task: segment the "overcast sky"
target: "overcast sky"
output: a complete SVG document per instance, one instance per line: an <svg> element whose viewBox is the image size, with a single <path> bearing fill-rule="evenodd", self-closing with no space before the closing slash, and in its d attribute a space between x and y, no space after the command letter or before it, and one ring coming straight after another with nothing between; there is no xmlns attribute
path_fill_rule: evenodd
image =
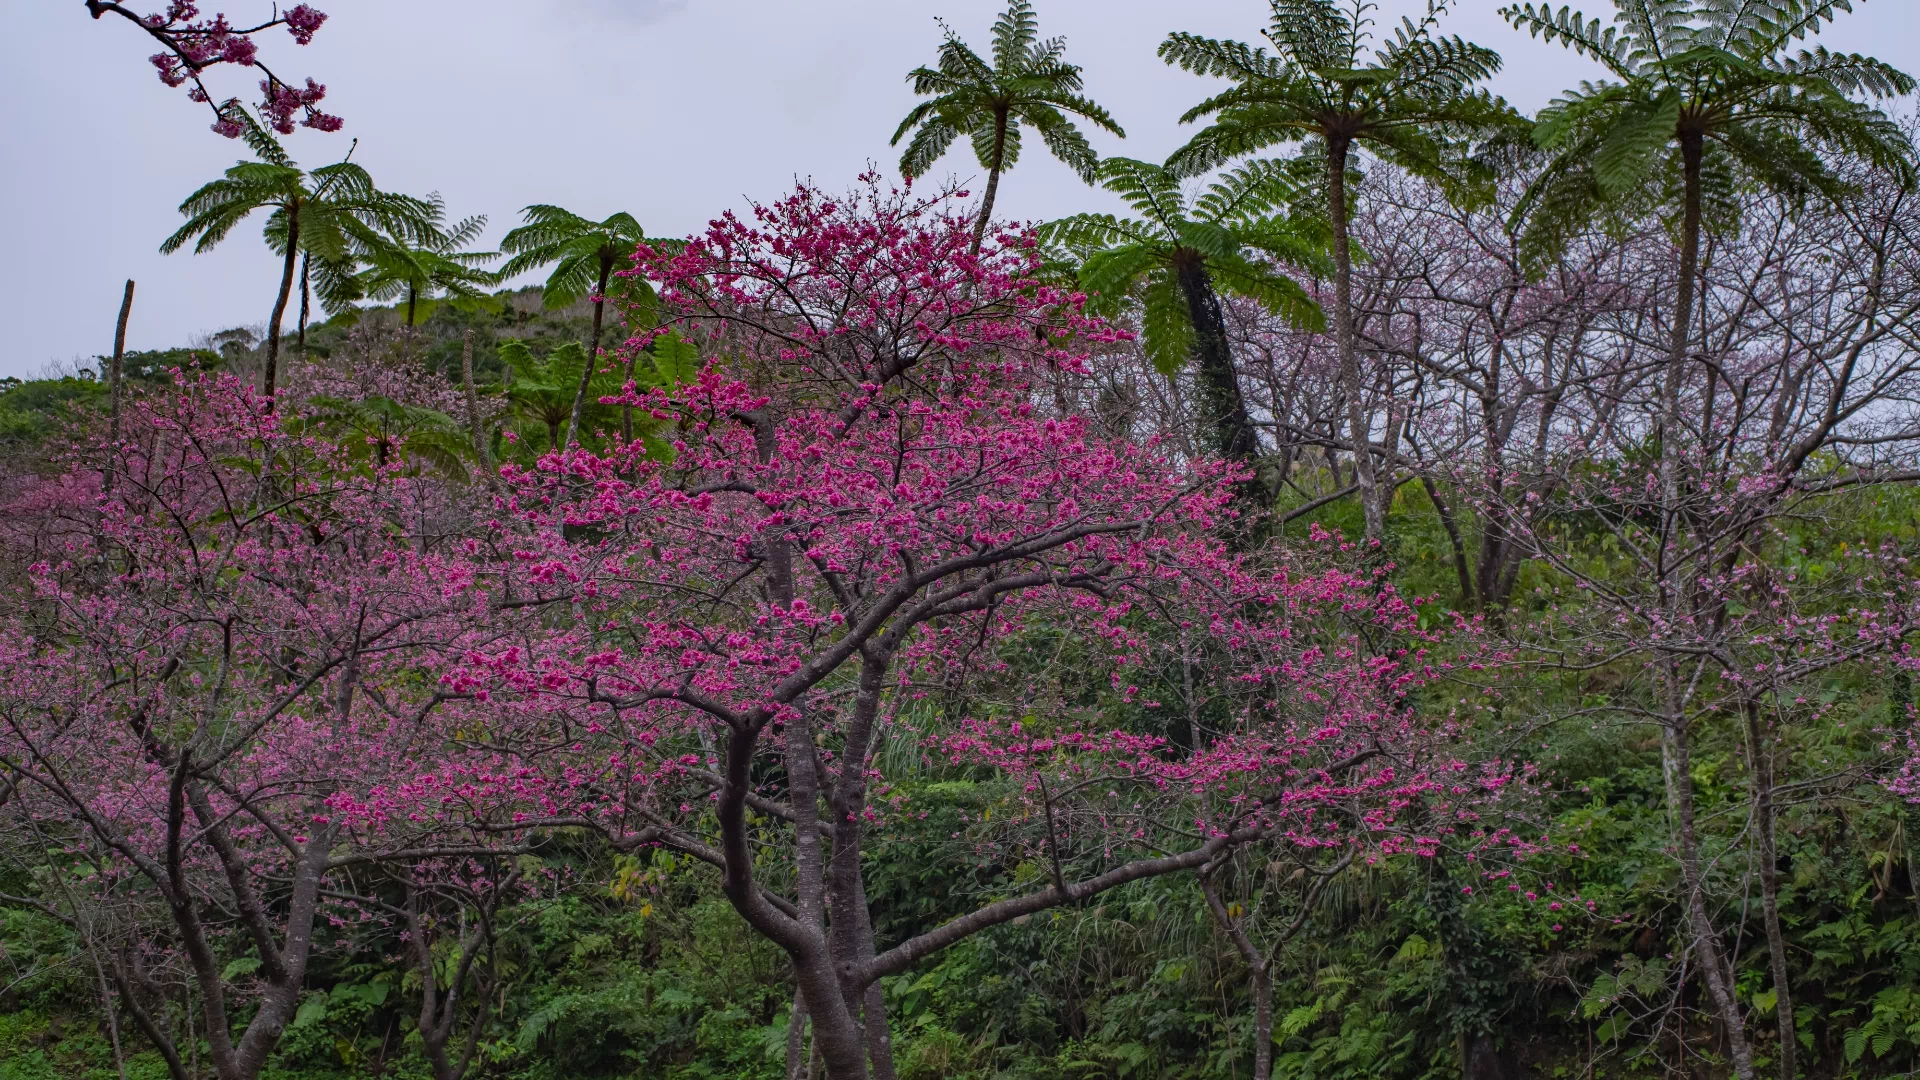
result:
<svg viewBox="0 0 1920 1080"><path fill-rule="evenodd" d="M840 190L871 160L891 171L898 158L886 141L913 100L903 74L935 54L939 15L984 54L999 0L318 0L330 18L311 46L300 49L278 31L266 36L262 53L283 77L313 76L330 87L326 107L347 120L340 134L298 133L288 145L308 167L333 161L358 137L357 159L389 190L443 193L454 216L489 214L493 244L529 202L556 203L595 219L624 208L654 234L687 235L725 209L780 196L799 175ZM153 44L121 20L88 20L81 0L26 0L9 5L8 32L0 36L0 193L5 205L0 283L6 317L0 375L31 375L108 351L123 280L139 281L128 341L131 349L182 345L197 334L266 320L277 285L278 266L249 222L213 254L159 256L157 244L179 224L179 200L235 161L245 148L210 133L206 110L160 84L145 59ZM1265 20L1265 0L1038 0L1043 35L1066 34L1069 58L1085 67L1089 95L1109 108L1129 134L1125 141L1094 133L1099 152L1160 160L1190 134L1176 119L1207 87L1155 59L1155 46L1172 29L1251 40ZM1529 112L1594 69L1563 49L1526 38L1497 19L1498 0L1458 0L1447 29L1500 50L1507 63L1493 88ZM1830 48L1866 52L1920 73L1920 1L1874 0L1822 37ZM999 214L1040 221L1104 202L1034 144L1001 186ZM202 2L243 22L270 10L267 0ZM246 72L222 67L215 93L254 95ZM939 165L966 178L979 171L963 145ZM1382 0L1382 23L1424 7L1424 0Z"/></svg>

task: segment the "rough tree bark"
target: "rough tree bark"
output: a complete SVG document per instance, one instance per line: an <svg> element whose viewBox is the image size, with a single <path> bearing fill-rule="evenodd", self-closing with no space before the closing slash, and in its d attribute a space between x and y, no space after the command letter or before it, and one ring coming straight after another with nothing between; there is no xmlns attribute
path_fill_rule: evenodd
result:
<svg viewBox="0 0 1920 1080"><path fill-rule="evenodd" d="M113 353L108 372L110 439L117 444L119 438L124 374L124 359L126 336L135 289L135 280L128 279L125 284L122 303L120 307L116 327Z"/></svg>
<svg viewBox="0 0 1920 1080"><path fill-rule="evenodd" d="M1252 476L1236 486L1236 497L1250 508L1266 509L1271 503L1270 494L1257 471L1259 444L1233 361L1222 305L1208 275L1200 253L1188 251L1176 257L1177 277L1195 333L1194 349L1204 414L1201 420L1215 449L1223 456L1254 471Z"/></svg>

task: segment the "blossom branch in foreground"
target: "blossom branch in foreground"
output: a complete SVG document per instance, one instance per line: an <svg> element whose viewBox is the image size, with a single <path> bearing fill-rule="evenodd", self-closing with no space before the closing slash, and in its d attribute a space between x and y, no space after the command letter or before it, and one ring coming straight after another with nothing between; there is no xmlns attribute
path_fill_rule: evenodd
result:
<svg viewBox="0 0 1920 1080"><path fill-rule="evenodd" d="M304 86L295 86L280 77L259 58L258 34L283 26L298 45L307 45L328 16L304 3L275 13L269 20L243 28L230 23L224 12L205 19L194 0L169 0L167 11L140 16L117 0L84 0L89 15L96 20L110 14L125 19L154 39L163 49L149 58L163 83L170 87L187 86L190 100L207 105L214 113L213 131L229 138L237 138L246 130L237 96L216 101L205 83L205 73L223 63L258 69L264 76L260 84L262 98L257 107L266 124L282 134L291 134L297 125L328 132L339 130L344 121L317 108L326 95L326 87L306 77Z"/></svg>

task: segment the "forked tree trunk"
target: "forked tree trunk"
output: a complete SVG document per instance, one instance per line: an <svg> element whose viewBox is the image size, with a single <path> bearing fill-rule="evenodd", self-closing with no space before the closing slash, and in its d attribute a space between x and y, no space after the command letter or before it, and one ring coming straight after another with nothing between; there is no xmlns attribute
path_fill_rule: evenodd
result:
<svg viewBox="0 0 1920 1080"><path fill-rule="evenodd" d="M1255 1004L1253 1080L1270 1080L1272 1073L1272 1033L1273 1007L1272 958L1258 950L1241 921L1232 917L1210 873L1203 872L1199 877L1204 897L1216 922L1227 935L1249 970Z"/></svg>

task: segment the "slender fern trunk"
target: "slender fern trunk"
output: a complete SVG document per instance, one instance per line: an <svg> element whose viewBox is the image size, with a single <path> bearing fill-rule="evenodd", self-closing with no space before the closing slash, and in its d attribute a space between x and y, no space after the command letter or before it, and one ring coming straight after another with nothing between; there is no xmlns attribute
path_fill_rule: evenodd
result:
<svg viewBox="0 0 1920 1080"><path fill-rule="evenodd" d="M1345 404L1359 496L1363 506L1366 538L1377 542L1384 538L1384 513L1371 446L1371 425L1363 398L1352 307L1352 268L1349 221L1345 186L1350 144L1345 137L1328 138L1328 199L1335 269L1335 305L1334 318L1340 385Z"/></svg>
<svg viewBox="0 0 1920 1080"><path fill-rule="evenodd" d="M1694 303L1702 220L1702 164L1705 136L1696 132L1681 135L1684 193L1680 261L1667 363L1662 388L1660 429L1662 483L1670 514L1674 513L1678 501L1680 457L1674 444L1678 436L1680 401Z"/></svg>
<svg viewBox="0 0 1920 1080"><path fill-rule="evenodd" d="M310 253L303 253L301 258L299 282L300 300L297 324L296 350L303 362L306 357L306 339L310 310Z"/></svg>
<svg viewBox="0 0 1920 1080"><path fill-rule="evenodd" d="M1710 916L1703 860L1698 840L1691 768L1691 726L1681 658L1676 656L1666 660L1663 729L1663 770L1683 880L1687 924L1709 999L1725 1031L1733 1070L1740 1080L1755 1080L1755 1065L1729 966ZM1679 134L1683 162L1684 196L1680 259L1669 351L1661 389L1658 476L1664 504L1660 553L1664 617L1681 620L1689 618L1688 590L1677 579L1686 573L1674 556L1692 546L1678 533L1685 528L1682 491L1685 449L1681 444L1681 397L1695 295L1702 216L1701 180L1704 134L1683 126Z"/></svg>
<svg viewBox="0 0 1920 1080"><path fill-rule="evenodd" d="M600 270L594 294L592 330L580 383L573 402L567 430L566 445L572 445L578 436L587 390L598 365L598 344L602 333L604 294L614 261L614 256L610 248L603 248L600 254Z"/></svg>
<svg viewBox="0 0 1920 1080"><path fill-rule="evenodd" d="M116 444L119 438L124 376L124 357L126 336L135 289L135 281L129 278L125 284L122 302L117 319L113 354L108 372L110 440Z"/></svg>
<svg viewBox="0 0 1920 1080"><path fill-rule="evenodd" d="M293 199L287 203L287 247L280 286L269 322L266 357L262 379L262 391L267 399L267 408L271 411L276 387L281 328L293 285L299 252L299 199Z"/></svg>
<svg viewBox="0 0 1920 1080"><path fill-rule="evenodd" d="M992 159L989 163L989 176L970 246L970 255L978 256L983 243L985 233L990 223L997 192L997 187L1003 166L1006 134L1009 117L1005 108L998 108L995 114L995 124L992 148Z"/></svg>

